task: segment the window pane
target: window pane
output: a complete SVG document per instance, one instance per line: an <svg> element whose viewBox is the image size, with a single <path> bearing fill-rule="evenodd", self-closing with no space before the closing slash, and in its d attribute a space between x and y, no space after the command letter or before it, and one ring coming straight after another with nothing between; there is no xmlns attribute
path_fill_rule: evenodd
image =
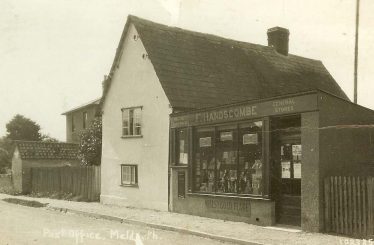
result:
<svg viewBox="0 0 374 245"><path fill-rule="evenodd" d="M131 184L135 184L135 166L132 166L131 169Z"/></svg>
<svg viewBox="0 0 374 245"><path fill-rule="evenodd" d="M133 185L137 184L137 166L123 165L121 166L122 170L122 184L129 185Z"/></svg>
<svg viewBox="0 0 374 245"><path fill-rule="evenodd" d="M240 194L249 194L262 195L263 192L262 179L262 123L260 120L259 122L247 123L240 125L239 130L239 184L238 189Z"/></svg>
<svg viewBox="0 0 374 245"><path fill-rule="evenodd" d="M134 109L134 130L135 130L134 134L137 135L141 135L141 108L138 108Z"/></svg>
<svg viewBox="0 0 374 245"><path fill-rule="evenodd" d="M140 126L136 126L135 129L135 135L141 135L141 127Z"/></svg>
<svg viewBox="0 0 374 245"><path fill-rule="evenodd" d="M217 173L218 177L217 182L217 192L222 193L237 193L237 129L236 125L221 127L217 128L216 150L217 168Z"/></svg>
<svg viewBox="0 0 374 245"><path fill-rule="evenodd" d="M83 112L83 128L84 130L87 126L88 119L88 115L87 112Z"/></svg>
<svg viewBox="0 0 374 245"><path fill-rule="evenodd" d="M207 129L198 129L195 135L195 147L194 172L194 190L198 192L215 192L215 185L214 187L215 179L215 167L214 148L212 144L214 143L214 128Z"/></svg>
<svg viewBox="0 0 374 245"><path fill-rule="evenodd" d="M189 143L188 140L188 136L187 129L181 129L177 131L177 143L178 145L176 150L177 158L177 163L180 164L188 164L188 147Z"/></svg>
<svg viewBox="0 0 374 245"><path fill-rule="evenodd" d="M130 109L129 112L129 133L130 135L134 135L134 126L133 128L134 124L134 109Z"/></svg>
<svg viewBox="0 0 374 245"><path fill-rule="evenodd" d="M125 135L129 135L129 111L128 109L124 109L123 111L122 109L122 135L127 136Z"/></svg>
<svg viewBox="0 0 374 245"><path fill-rule="evenodd" d="M74 115L72 114L71 118L72 132L76 131L75 130L75 124L74 119Z"/></svg>
<svg viewBox="0 0 374 245"><path fill-rule="evenodd" d="M130 168L129 166L122 166L122 183L125 184L130 184L129 176L129 172Z"/></svg>

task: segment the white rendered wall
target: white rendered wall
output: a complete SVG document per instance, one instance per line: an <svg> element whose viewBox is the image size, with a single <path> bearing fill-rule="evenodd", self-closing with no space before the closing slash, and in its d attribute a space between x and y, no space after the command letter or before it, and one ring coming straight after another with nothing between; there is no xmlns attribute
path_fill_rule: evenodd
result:
<svg viewBox="0 0 374 245"><path fill-rule="evenodd" d="M124 44L123 53L120 59L119 66L114 73L108 93L103 106L103 136L101 180L101 202L106 203L162 210L168 210L168 170L169 116L171 108L149 58L142 58L146 51L140 39L134 41L134 35L138 35L135 28L131 24ZM142 138L121 138L122 132L122 121L121 108L132 107L135 106L143 106L142 115ZM121 164L138 164L138 187L121 187Z"/></svg>

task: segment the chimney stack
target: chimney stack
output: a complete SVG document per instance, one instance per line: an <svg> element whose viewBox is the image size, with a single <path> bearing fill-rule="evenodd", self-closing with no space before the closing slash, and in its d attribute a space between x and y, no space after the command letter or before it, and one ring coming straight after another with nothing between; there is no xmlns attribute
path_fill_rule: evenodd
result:
<svg viewBox="0 0 374 245"><path fill-rule="evenodd" d="M267 33L268 37L268 46L273 47L274 47L277 52L281 54L286 56L288 55L289 43L289 30L285 28L279 27L274 27L269 29L268 29Z"/></svg>

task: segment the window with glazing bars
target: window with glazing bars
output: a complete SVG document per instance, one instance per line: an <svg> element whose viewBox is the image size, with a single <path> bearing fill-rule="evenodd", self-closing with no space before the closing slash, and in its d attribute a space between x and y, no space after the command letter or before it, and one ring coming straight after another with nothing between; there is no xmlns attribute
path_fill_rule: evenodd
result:
<svg viewBox="0 0 374 245"><path fill-rule="evenodd" d="M141 128L142 127L141 122L141 116L142 108L140 107L136 107L132 108L123 108L122 111L122 136L140 136L142 135Z"/></svg>
<svg viewBox="0 0 374 245"><path fill-rule="evenodd" d="M122 166L121 164L121 184L124 185L137 185L138 181L137 165L127 165L123 164Z"/></svg>

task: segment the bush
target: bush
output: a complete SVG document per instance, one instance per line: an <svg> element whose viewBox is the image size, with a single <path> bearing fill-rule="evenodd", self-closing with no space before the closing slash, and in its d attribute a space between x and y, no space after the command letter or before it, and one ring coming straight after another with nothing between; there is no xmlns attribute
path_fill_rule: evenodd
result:
<svg viewBox="0 0 374 245"><path fill-rule="evenodd" d="M102 125L101 118L95 118L91 126L81 133L80 138L80 142L78 152L78 157L84 165L94 165L99 166L101 163L102 138Z"/></svg>

